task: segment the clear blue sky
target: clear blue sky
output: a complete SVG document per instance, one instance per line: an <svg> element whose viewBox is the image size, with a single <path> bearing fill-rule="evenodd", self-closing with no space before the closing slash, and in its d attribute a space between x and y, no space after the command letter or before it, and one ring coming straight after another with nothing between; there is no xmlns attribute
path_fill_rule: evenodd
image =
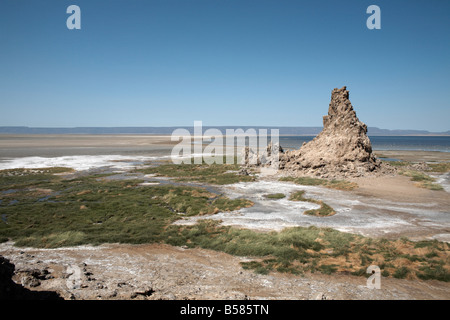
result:
<svg viewBox="0 0 450 320"><path fill-rule="evenodd" d="M41 127L106 126L192 126L194 120L202 120L204 125L322 126L322 118L327 112L332 88L346 86L350 91L350 98L359 118L369 126L391 129L421 129L433 131L450 130L450 1L446 0L370 0L322 1L278 0L109 0L45 0L0 0L0 126L19 125ZM370 30L366 28L367 8L371 3L381 7L381 30ZM71 3L81 7L81 30L68 30L66 9Z"/></svg>

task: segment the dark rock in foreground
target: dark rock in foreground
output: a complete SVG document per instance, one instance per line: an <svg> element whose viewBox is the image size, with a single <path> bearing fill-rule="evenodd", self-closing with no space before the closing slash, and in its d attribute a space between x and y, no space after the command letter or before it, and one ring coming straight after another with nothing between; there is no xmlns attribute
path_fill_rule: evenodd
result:
<svg viewBox="0 0 450 320"><path fill-rule="evenodd" d="M32 291L14 282L11 278L14 276L15 266L7 259L1 256L0 257L0 300L63 300L56 292L50 291Z"/></svg>

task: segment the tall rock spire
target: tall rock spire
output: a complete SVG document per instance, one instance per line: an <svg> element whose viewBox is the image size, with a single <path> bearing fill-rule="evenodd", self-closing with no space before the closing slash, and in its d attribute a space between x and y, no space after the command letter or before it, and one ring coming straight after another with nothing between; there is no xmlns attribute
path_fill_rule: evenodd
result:
<svg viewBox="0 0 450 320"><path fill-rule="evenodd" d="M367 126L362 122L358 118L349 99L349 92L345 86L340 89L333 89L331 95L331 101L329 105L328 114L323 117L323 130L311 141L303 145L299 150L289 151L281 155L280 160L280 169L298 172L304 174L326 177L347 176L360 176L373 171L380 167L380 163L373 154L370 140L367 135Z"/></svg>

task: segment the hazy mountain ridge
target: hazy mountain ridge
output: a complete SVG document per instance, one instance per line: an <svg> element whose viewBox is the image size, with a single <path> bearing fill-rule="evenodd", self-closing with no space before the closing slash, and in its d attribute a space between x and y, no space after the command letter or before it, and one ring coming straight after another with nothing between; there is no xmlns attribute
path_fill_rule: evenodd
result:
<svg viewBox="0 0 450 320"><path fill-rule="evenodd" d="M181 128L186 129L193 134L194 130L192 126L178 127L83 127L61 128L32 127L22 126L0 126L0 134L172 134L173 130ZM279 129L280 135L316 135L322 131L323 127L290 127L258 126L203 126L203 131L212 128L216 128L223 132L227 129L241 129L246 130L251 128L256 129ZM427 135L450 135L450 130L443 132L432 132L424 130L399 130L381 129L377 127L368 127L368 134L374 136L388 136Z"/></svg>

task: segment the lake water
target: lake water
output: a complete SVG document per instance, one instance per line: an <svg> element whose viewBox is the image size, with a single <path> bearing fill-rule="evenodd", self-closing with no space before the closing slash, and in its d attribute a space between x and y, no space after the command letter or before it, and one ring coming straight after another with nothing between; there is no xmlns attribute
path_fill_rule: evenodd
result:
<svg viewBox="0 0 450 320"><path fill-rule="evenodd" d="M450 152L450 136L370 136L373 150L405 150L428 151L433 151ZM291 148L296 149L300 148L303 143L313 140L314 136L283 136L279 138L279 140L282 147L290 149Z"/></svg>

